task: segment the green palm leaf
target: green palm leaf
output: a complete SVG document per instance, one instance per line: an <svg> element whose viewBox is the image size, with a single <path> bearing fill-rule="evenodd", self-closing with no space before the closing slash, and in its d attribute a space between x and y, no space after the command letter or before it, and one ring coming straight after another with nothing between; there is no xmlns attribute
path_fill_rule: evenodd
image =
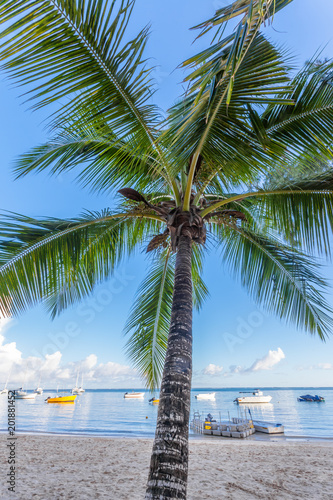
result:
<svg viewBox="0 0 333 500"><path fill-rule="evenodd" d="M3 239L0 243L0 282L1 312L6 315L18 314L29 307L39 302L46 302L52 317L82 298L92 291L95 285L108 278L119 263L135 249L136 245L145 241L148 233L156 229L160 223L152 219L138 218L129 214L114 214L107 211L101 213L87 213L75 220L58 220L52 219L38 220L16 215L2 216L0 233Z"/></svg>
<svg viewBox="0 0 333 500"><path fill-rule="evenodd" d="M260 235L257 231L252 231L250 227L241 227L234 224L225 223L221 225L213 224L213 230L217 238L217 244L222 247L223 258L235 276L240 278L242 284L257 302L269 311L273 311L282 319L288 322L293 322L297 327L302 328L313 334L318 334L323 341L333 327L332 312L322 293L328 285L319 275L318 271L319 267L314 260L284 244L271 234Z"/></svg>

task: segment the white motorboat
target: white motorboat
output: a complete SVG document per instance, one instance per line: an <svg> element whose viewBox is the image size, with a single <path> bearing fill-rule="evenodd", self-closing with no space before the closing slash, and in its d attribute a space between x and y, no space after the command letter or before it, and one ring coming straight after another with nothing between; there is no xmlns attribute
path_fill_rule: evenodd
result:
<svg viewBox="0 0 333 500"><path fill-rule="evenodd" d="M144 398L145 393L143 392L135 392L127 393L127 391L124 395L124 398L129 399L136 398L136 399L140 398Z"/></svg>
<svg viewBox="0 0 333 500"><path fill-rule="evenodd" d="M239 404L255 404L268 403L272 400L272 396L264 396L263 392L259 390L256 390L252 392L240 392L240 394L250 394L247 396L242 396L235 399L234 402L238 403Z"/></svg>
<svg viewBox="0 0 333 500"><path fill-rule="evenodd" d="M253 420L253 425L256 431L259 432L270 434L280 434L284 433L284 427L282 424L278 423L274 423L263 421Z"/></svg>
<svg viewBox="0 0 333 500"><path fill-rule="evenodd" d="M215 400L215 392L213 393L201 393L196 395L195 398L199 400Z"/></svg>

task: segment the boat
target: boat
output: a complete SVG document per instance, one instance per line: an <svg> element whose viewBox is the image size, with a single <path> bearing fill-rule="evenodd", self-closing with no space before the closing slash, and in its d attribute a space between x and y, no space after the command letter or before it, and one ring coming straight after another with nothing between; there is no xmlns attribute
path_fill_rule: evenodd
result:
<svg viewBox="0 0 333 500"><path fill-rule="evenodd" d="M270 434L280 434L284 433L284 427L282 424L278 423L274 423L263 421L253 420L253 425L256 431L258 432Z"/></svg>
<svg viewBox="0 0 333 500"><path fill-rule="evenodd" d="M81 374L81 385L78 389L78 391L77 389L78 394L82 394L86 392L85 391L83 388L83 374Z"/></svg>
<svg viewBox="0 0 333 500"><path fill-rule="evenodd" d="M213 393L201 393L195 396L196 399L201 400L215 400L215 392Z"/></svg>
<svg viewBox="0 0 333 500"><path fill-rule="evenodd" d="M325 402L325 398L317 395L313 396L314 395L303 395L305 396L301 396L298 398L296 399L300 402Z"/></svg>
<svg viewBox="0 0 333 500"><path fill-rule="evenodd" d="M11 373L11 369L9 374L3 390L0 393L0 394L4 394L8 395L8 391L7 387Z"/></svg>
<svg viewBox="0 0 333 500"><path fill-rule="evenodd" d="M15 391L15 399L35 399L37 395L36 393L29 393L22 390L17 390L19 391Z"/></svg>
<svg viewBox="0 0 333 500"><path fill-rule="evenodd" d="M67 404L74 403L77 396L75 395L71 395L67 396L62 396L48 397L45 401L48 403L56 403Z"/></svg>
<svg viewBox="0 0 333 500"><path fill-rule="evenodd" d="M76 395L80 394L80 388L78 386L79 371L78 369L77 375L75 387L71 390L72 394L76 394Z"/></svg>
<svg viewBox="0 0 333 500"><path fill-rule="evenodd" d="M37 394L43 394L43 390L40 386L40 383L41 379L40 377L37 388L33 391Z"/></svg>
<svg viewBox="0 0 333 500"><path fill-rule="evenodd" d="M256 390L252 392L248 391L240 392L240 394L251 394L251 396L243 396L239 397L234 400L237 404L255 404L268 403L272 400L272 396L264 396L263 392L259 390Z"/></svg>
<svg viewBox="0 0 333 500"><path fill-rule="evenodd" d="M154 405L158 405L159 403L159 399L153 397L153 399L152 397L149 401L150 404Z"/></svg>
<svg viewBox="0 0 333 500"><path fill-rule="evenodd" d="M134 392L132 391L131 393L127 393L127 391L124 395L124 398L129 399L136 398L136 399L140 398L144 398L145 393L143 392Z"/></svg>

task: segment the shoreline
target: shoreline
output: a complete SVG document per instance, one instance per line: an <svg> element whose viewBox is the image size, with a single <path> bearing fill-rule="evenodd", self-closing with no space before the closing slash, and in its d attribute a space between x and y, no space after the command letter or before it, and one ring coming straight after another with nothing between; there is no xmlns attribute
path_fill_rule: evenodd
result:
<svg viewBox="0 0 333 500"><path fill-rule="evenodd" d="M238 439L219 436L212 436L201 434L189 434L189 441L201 441L206 442L223 441L261 442L291 442L295 441L300 442L328 442L333 444L333 437L325 436L303 436L279 434L267 434L258 432L244 439ZM97 439L99 438L108 439L119 439L130 440L134 439L153 440L154 436L145 436L126 434L113 435L100 433L101 434L96 434L80 432L73 433L67 432L55 432L33 431L24 430L22 431L17 431L15 436L46 436L77 437ZM0 437L8 435L7 430L0 430Z"/></svg>
<svg viewBox="0 0 333 500"><path fill-rule="evenodd" d="M333 487L333 444L331 440L324 442L245 440L221 439L190 440L188 500L219 500L224 497L229 500L276 499L296 500L303 499L330 500ZM15 498L22 500L45 500L74 499L87 500L93 498L128 500L142 500L144 496L153 439L141 438L135 439L104 437L47 435L37 434L18 434L16 444L18 474ZM8 466L4 452L0 454L1 468L0 487L5 499L14 498L10 491L6 494L5 478ZM0 448L6 451L7 435L0 434Z"/></svg>

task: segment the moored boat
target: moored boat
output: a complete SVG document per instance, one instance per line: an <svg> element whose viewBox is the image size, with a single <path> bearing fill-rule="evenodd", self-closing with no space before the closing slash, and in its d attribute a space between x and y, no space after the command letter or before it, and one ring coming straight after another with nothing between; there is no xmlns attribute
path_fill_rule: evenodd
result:
<svg viewBox="0 0 333 500"><path fill-rule="evenodd" d="M272 400L272 396L268 395L269 396L265 396L262 391L258 390L256 390L252 392L248 391L240 392L240 394L251 394L248 396L242 396L235 399L234 402L238 403L239 404L255 404L268 403Z"/></svg>
<svg viewBox="0 0 333 500"><path fill-rule="evenodd" d="M15 392L15 399L35 399L37 395L36 393L30 393L20 390Z"/></svg>
<svg viewBox="0 0 333 500"><path fill-rule="evenodd" d="M70 395L68 396L64 396L48 397L45 401L48 403L66 403L66 404L70 403L74 403L77 396L75 395Z"/></svg>
<svg viewBox="0 0 333 500"><path fill-rule="evenodd" d="M149 401L150 404L154 405L158 405L159 403L159 399L153 397L153 399L152 397Z"/></svg>
<svg viewBox="0 0 333 500"><path fill-rule="evenodd" d="M317 395L313 396L314 395L303 395L305 396L301 396L298 398L296 399L300 402L325 402L325 398Z"/></svg>
<svg viewBox="0 0 333 500"><path fill-rule="evenodd" d="M134 392L132 391L131 393L127 393L127 391L124 395L124 398L129 399L136 398L144 398L144 392Z"/></svg>
<svg viewBox="0 0 333 500"><path fill-rule="evenodd" d="M215 400L215 392L213 393L201 393L196 395L195 398L199 400Z"/></svg>

